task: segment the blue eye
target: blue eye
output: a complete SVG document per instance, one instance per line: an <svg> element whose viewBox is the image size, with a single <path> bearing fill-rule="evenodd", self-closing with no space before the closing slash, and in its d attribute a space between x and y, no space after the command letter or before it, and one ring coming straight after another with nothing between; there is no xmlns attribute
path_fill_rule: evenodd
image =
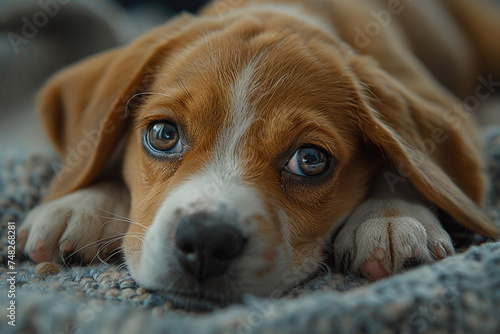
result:
<svg viewBox="0 0 500 334"><path fill-rule="evenodd" d="M148 129L145 134L145 141L148 147L154 151L158 151L164 153L178 153L182 151L182 146L179 133L176 127L172 123L166 122L158 122L152 124Z"/></svg>
<svg viewBox="0 0 500 334"><path fill-rule="evenodd" d="M318 176L322 174L327 170L328 166L329 158L327 154L321 149L315 146L301 146L295 153L288 163L286 169L290 172L297 175L308 177Z"/></svg>

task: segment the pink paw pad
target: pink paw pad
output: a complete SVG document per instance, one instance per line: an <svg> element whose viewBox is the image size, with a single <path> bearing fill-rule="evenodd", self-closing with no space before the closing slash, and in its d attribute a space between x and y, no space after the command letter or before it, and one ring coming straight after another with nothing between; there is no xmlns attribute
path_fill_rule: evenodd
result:
<svg viewBox="0 0 500 334"><path fill-rule="evenodd" d="M370 281L374 281L379 280L388 276L387 272L384 268L381 262L385 256L385 252L382 248L377 248L373 253L372 258L367 261L361 266L360 270L362 275Z"/></svg>

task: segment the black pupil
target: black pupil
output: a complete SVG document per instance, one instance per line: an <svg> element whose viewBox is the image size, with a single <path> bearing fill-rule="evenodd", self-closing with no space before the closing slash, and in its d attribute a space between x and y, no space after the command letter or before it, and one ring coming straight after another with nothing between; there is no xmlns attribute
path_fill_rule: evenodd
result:
<svg viewBox="0 0 500 334"><path fill-rule="evenodd" d="M155 125L155 127L159 127L160 128L157 133L158 133L158 139L167 141L170 140L175 140L176 136L176 132L174 127L169 125L165 125L161 124L163 125Z"/></svg>
<svg viewBox="0 0 500 334"><path fill-rule="evenodd" d="M308 148L301 148L298 154L298 164L304 174L310 176L315 176L320 174L324 171L326 166L326 162L325 155L319 150L315 148L310 147Z"/></svg>
<svg viewBox="0 0 500 334"><path fill-rule="evenodd" d="M164 151L169 151L175 148L179 138L178 132L175 126L171 124L167 123L158 123L153 125L149 132L149 137L150 143L153 148L157 150Z"/></svg>

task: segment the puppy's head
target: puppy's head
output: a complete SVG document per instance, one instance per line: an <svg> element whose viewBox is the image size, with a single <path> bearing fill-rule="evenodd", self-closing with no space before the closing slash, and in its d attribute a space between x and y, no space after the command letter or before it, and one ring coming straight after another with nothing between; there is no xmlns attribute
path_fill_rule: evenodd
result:
<svg viewBox="0 0 500 334"><path fill-rule="evenodd" d="M77 147L85 138L92 137L93 148L81 162L61 172L52 185L50 199L87 185L103 174L112 152L123 146L119 153L123 178L131 194L131 225L123 246L127 263L134 277L140 284L167 294L177 305L194 309L207 309L237 301L246 293L262 296L277 295L298 284L320 268L331 231L367 196L371 176L385 163L401 168L422 193L461 222L484 233L485 226L476 224L478 209L427 154L418 155L423 149L417 141L432 130L433 124L413 121L428 108L402 89L372 61L345 51L335 39L322 30L284 16L260 13L258 17L201 18L182 17L142 38L132 45L91 59L55 77L42 96L42 117L63 157L68 155L67 147ZM480 185L467 185L462 187L472 198ZM386 88L374 87L374 96L368 93L366 86L375 82ZM465 145L456 135L452 144ZM398 127L405 131L400 135L393 130Z"/></svg>
<svg viewBox="0 0 500 334"><path fill-rule="evenodd" d="M246 293L264 296L290 288L318 269L329 233L340 218L353 209L366 194L368 180L377 167L377 161L371 161L355 123L356 92L353 77L344 69L346 65L334 47L325 53L323 41L309 41L309 36L283 33L251 18L234 22L169 53L156 66L155 78L147 90L139 93L130 116L133 120L125 151L123 175L132 195L131 218L139 223L131 226L124 247L130 269L138 281L148 287L164 290L179 299L223 303L237 299Z"/></svg>

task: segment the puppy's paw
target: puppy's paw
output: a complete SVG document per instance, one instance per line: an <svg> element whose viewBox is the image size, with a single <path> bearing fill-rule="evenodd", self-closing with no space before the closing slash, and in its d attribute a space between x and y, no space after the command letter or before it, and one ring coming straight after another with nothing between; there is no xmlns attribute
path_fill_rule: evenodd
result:
<svg viewBox="0 0 500 334"><path fill-rule="evenodd" d="M356 274L360 274L370 280L377 280L399 272L407 267L419 264L434 262L454 253L452 242L448 234L441 226L437 218L433 213L423 206L416 204L409 205L404 212L394 210L386 211L376 211L376 205L368 204L368 209L366 206L359 209L350 217L338 235L335 241L335 256L337 267Z"/></svg>
<svg viewBox="0 0 500 334"><path fill-rule="evenodd" d="M50 202L45 203L37 207L29 214L20 228L18 235L18 243L20 250L29 256L36 263L48 261L65 263L76 259L84 263L89 263L98 255L103 258L119 245L120 236L128 230L128 223L124 218L128 215L129 205L129 196L127 190L122 186L116 183L102 183L72 193Z"/></svg>

